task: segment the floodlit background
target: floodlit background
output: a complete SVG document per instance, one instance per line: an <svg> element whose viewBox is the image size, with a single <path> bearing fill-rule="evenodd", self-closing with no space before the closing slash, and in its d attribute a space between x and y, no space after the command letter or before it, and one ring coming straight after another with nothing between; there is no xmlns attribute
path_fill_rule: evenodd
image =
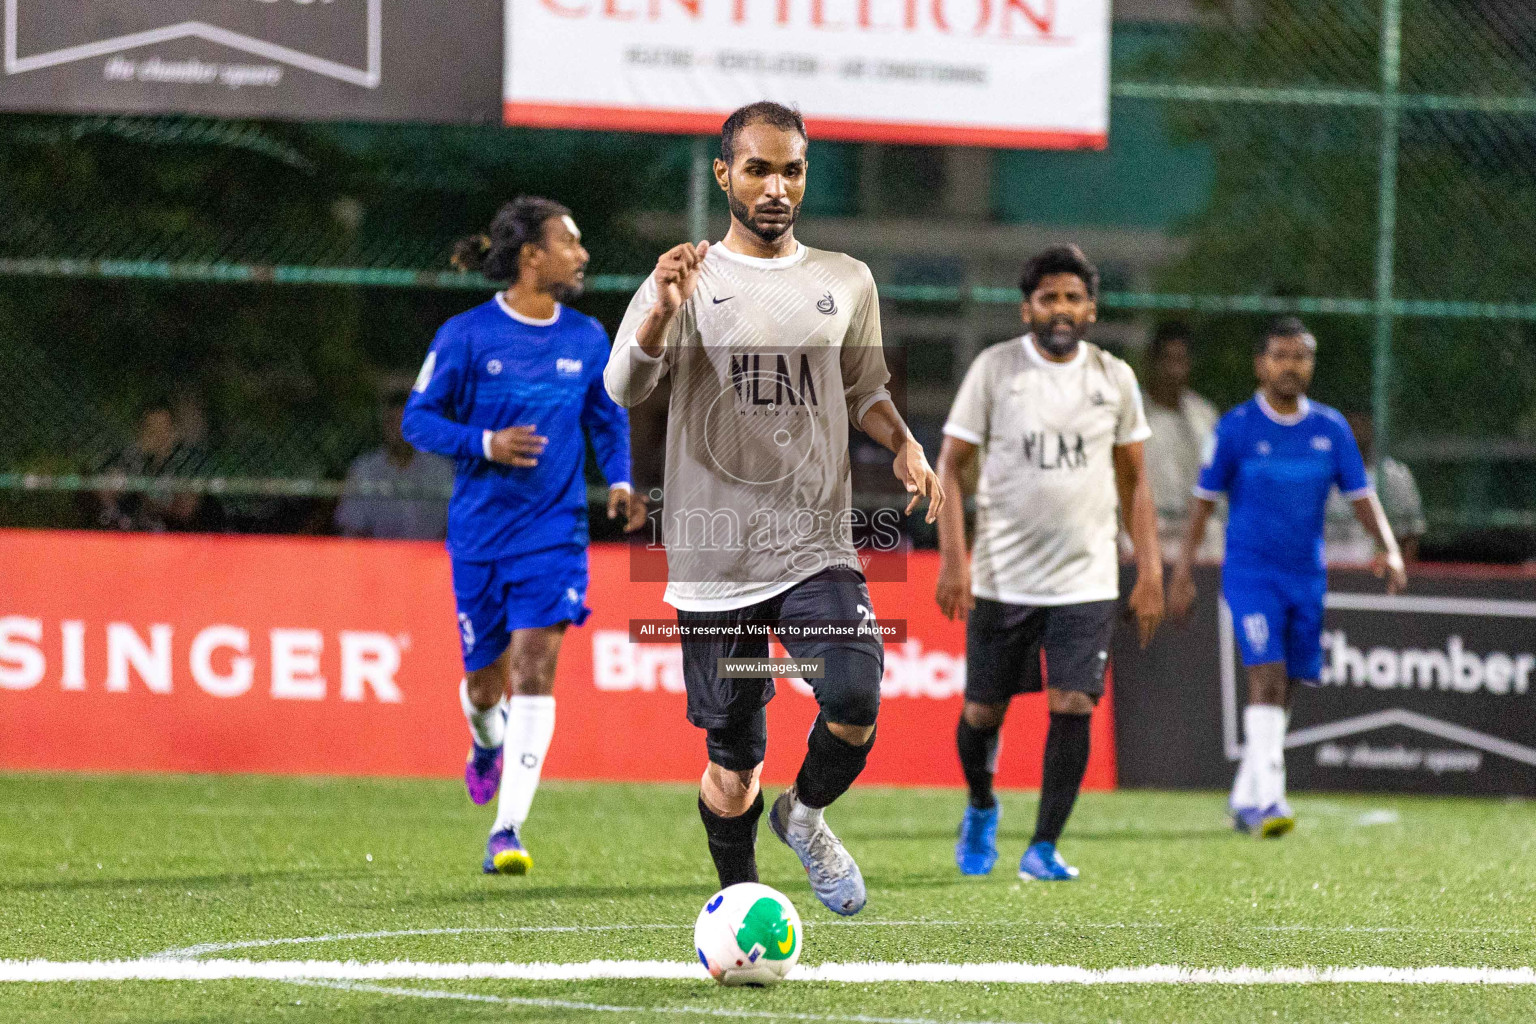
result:
<svg viewBox="0 0 1536 1024"><path fill-rule="evenodd" d="M1503 0L1231 0L1122 0L1114 5L1108 149L1043 151L811 141L811 185L799 232L808 244L849 251L870 264L881 287L886 345L905 349L906 405L917 434L936 455L940 425L964 369L981 348L1018 332L1016 270L1031 251L1059 239L1079 242L1104 270L1104 322L1095 336L1134 362L1157 327L1184 322L1194 349L1194 388L1224 409L1251 393L1249 342L1273 314L1300 313L1321 340L1315 397L1348 410L1375 413L1377 450L1409 465L1424 496L1426 558L1510 562L1536 557L1536 320L1530 281L1530 239L1536 235L1536 8ZM697 231L703 210L688 205L696 145L681 136L455 124L216 120L203 117L6 113L0 126L0 524L93 527L105 522L91 474L128 467L128 489L208 491L178 528L330 533L349 464L383 436L380 396L411 378L438 323L486 296L487 284L445 272L452 239L483 228L500 203L522 191L552 195L574 208L594 257L583 307L614 329L630 293L661 250ZM170 405L179 457L132 473L143 414L155 404ZM659 444L636 443L641 482L660 483ZM658 437L665 395L635 415L637 439ZM723 196L708 188L707 233L718 238L726 223Z"/></svg>

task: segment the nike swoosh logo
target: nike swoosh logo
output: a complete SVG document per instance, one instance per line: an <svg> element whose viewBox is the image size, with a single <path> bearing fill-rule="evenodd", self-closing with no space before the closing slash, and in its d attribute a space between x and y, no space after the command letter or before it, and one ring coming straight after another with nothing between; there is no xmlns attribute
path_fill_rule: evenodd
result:
<svg viewBox="0 0 1536 1024"><path fill-rule="evenodd" d="M795 941L793 925L791 925L786 939L776 942L780 953L786 955L793 949Z"/></svg>
<svg viewBox="0 0 1536 1024"><path fill-rule="evenodd" d="M720 304L727 301L729 301L735 296L729 296L725 298L713 298L712 300L713 304Z"/></svg>

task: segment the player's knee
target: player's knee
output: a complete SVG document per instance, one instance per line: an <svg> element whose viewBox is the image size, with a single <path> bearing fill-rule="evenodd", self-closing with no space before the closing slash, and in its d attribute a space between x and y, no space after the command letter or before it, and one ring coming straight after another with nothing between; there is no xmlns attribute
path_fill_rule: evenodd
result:
<svg viewBox="0 0 1536 1024"><path fill-rule="evenodd" d="M547 666L536 666L522 670L514 670L512 674L511 689L513 694L519 696L543 696L552 694L555 674L553 665Z"/></svg>
<svg viewBox="0 0 1536 1024"><path fill-rule="evenodd" d="M1097 703L1097 698L1086 693L1075 691L1052 689L1047 696L1050 713L1076 715L1091 715Z"/></svg>
<svg viewBox="0 0 1536 1024"><path fill-rule="evenodd" d="M986 704L967 701L964 706L962 713L963 718L967 725L975 729L987 730L999 728L1004 720L1007 706Z"/></svg>
<svg viewBox="0 0 1536 1024"><path fill-rule="evenodd" d="M707 765L701 787L701 795L706 806L717 815L724 817L734 817L745 813L751 806L758 790L761 763L749 769L730 769L712 762Z"/></svg>
<svg viewBox="0 0 1536 1024"><path fill-rule="evenodd" d="M466 677L466 688L470 701L477 709L486 710L496 705L505 693L506 679L498 664L469 672Z"/></svg>
<svg viewBox="0 0 1536 1024"><path fill-rule="evenodd" d="M822 714L829 725L863 727L872 731L878 715L883 667L878 656L861 648L833 648L823 656L825 674L815 687Z"/></svg>
<svg viewBox="0 0 1536 1024"><path fill-rule="evenodd" d="M827 729L834 736L850 746L863 747L869 743L875 732L875 726L859 726L828 722Z"/></svg>

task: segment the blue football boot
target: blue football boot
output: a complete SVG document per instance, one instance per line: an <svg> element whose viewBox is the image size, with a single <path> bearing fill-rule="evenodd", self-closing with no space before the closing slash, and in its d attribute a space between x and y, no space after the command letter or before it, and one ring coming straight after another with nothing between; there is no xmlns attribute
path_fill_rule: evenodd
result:
<svg viewBox="0 0 1536 1024"><path fill-rule="evenodd" d="M866 887L859 867L840 841L822 820L808 836L789 829L791 811L795 787L791 786L774 802L769 815L770 830L794 852L806 870L813 893L831 911L841 916L853 916L864 907L867 897Z"/></svg>
<svg viewBox="0 0 1536 1024"><path fill-rule="evenodd" d="M519 837L514 829L504 829L492 833L487 842L487 853L482 867L485 874L525 875L530 871L533 863L531 856L523 847Z"/></svg>
<svg viewBox="0 0 1536 1024"><path fill-rule="evenodd" d="M1021 859L1019 866L1019 877L1025 880L1064 881L1077 879L1079 873L1077 869L1066 864L1057 851L1054 844L1047 842L1038 842L1029 847Z"/></svg>
<svg viewBox="0 0 1536 1024"><path fill-rule="evenodd" d="M1259 833L1263 822L1263 816L1260 808L1245 808L1229 807L1229 813L1232 819L1235 830L1243 834L1254 835Z"/></svg>
<svg viewBox="0 0 1536 1024"><path fill-rule="evenodd" d="M960 824L959 837L955 847L955 861L962 875L985 875L990 873L998 857L996 840L1001 806L995 803L990 809L980 809L968 804Z"/></svg>

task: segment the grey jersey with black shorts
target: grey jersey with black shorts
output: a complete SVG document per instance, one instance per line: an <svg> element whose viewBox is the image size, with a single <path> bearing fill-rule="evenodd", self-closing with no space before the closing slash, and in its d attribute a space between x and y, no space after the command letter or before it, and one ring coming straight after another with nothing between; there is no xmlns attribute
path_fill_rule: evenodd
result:
<svg viewBox="0 0 1536 1024"><path fill-rule="evenodd" d="M1028 335L986 348L970 367L944 428L945 434L978 446L982 462L970 580L976 605L967 622L967 700L989 704L1005 703L1014 693L1037 691L1043 686L1102 694L1118 589L1118 502L1112 456L1115 447L1144 441L1150 434L1135 374L1127 364L1089 342L1081 342L1074 357L1064 364L1046 360Z"/></svg>
<svg viewBox="0 0 1536 1024"><path fill-rule="evenodd" d="M669 577L666 595L684 629L704 623L873 622L872 607L853 540L848 432L874 404L889 397L875 284L866 265L846 255L799 246L792 255L772 260L742 256L718 244L706 253L694 292L668 325L661 356L648 357L635 338L657 298L655 278L648 278L630 303L604 377L609 395L626 408L645 400L665 376L671 381L667 426L663 529ZM775 692L772 678L719 678L717 658L767 656L767 637L695 639L682 639L689 721L708 730L711 761L742 770L762 761L766 730L763 708ZM826 676L810 681L828 722L874 724L884 652L877 634L811 643L777 633L791 656L825 659Z"/></svg>

